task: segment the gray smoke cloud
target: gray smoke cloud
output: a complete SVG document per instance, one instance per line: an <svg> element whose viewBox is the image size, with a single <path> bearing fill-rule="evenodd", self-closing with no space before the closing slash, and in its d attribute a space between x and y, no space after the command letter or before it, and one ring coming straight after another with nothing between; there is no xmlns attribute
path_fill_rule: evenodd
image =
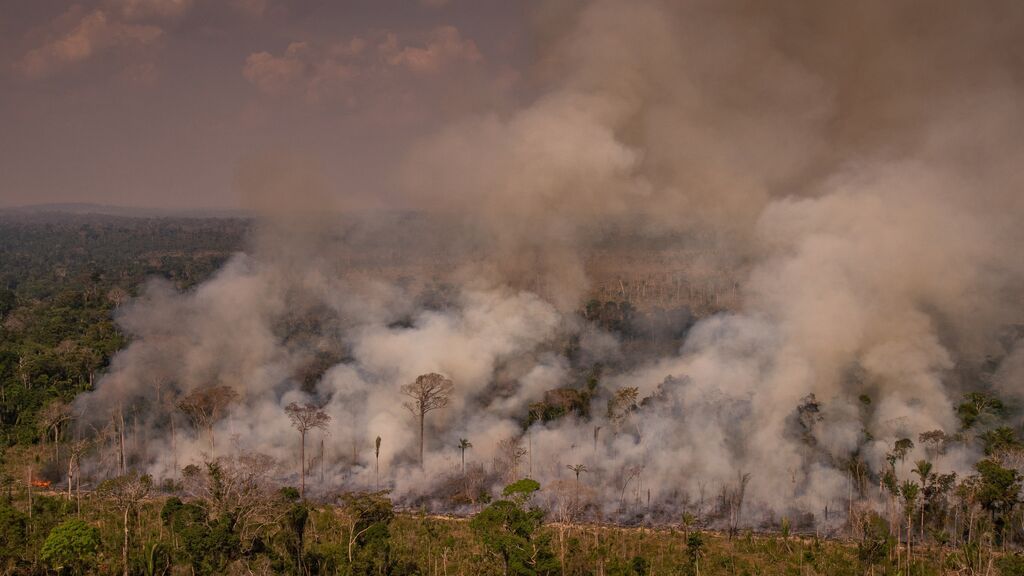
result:
<svg viewBox="0 0 1024 576"><path fill-rule="evenodd" d="M518 469L555 488L570 477L567 464L586 463L590 498L606 515L633 515L648 496L657 509L710 508L748 472L749 523L780 514L842 508L850 486L843 463L857 453L877 472L896 439L934 430L956 431L955 405L962 394L984 384L964 371L987 356L1008 357L992 384L1006 395L1020 396L1020 354L998 346L1000 327L1022 321L1024 183L1020 61L1024 9L1016 2L791 2L783 6L751 1L596 0L546 3L537 9L536 97L516 111L468 118L421 142L404 164L399 181L409 199L467 222L456 252L478 242L482 246L447 278L454 286L441 305L424 303L413 286L393 281L383 261L374 275L345 265L353 232L327 216L321 186L309 167L261 161L240 170L239 187L252 192L269 215L249 254L239 254L204 285L183 294L156 282L119 314L131 342L93 393L78 402L90 414L103 415L116 405L154 403L159 390L180 394L216 384L232 386L242 395L217 425L217 448L185 431L171 456L165 412L146 410L149 444L136 458L161 477L206 453L245 448L271 454L293 470L298 439L281 408L292 401L321 403L333 418L324 440L322 490L374 486L373 438L382 436L381 475L400 498L429 498L460 473L458 438L471 439L470 461L502 475L503 440L519 439L528 452ZM624 228L639 236L701 229L717 233L722 263L742 263L742 302L739 309L700 320L676 353L604 373L589 401L590 419L572 416L523 427L526 412L548 392L573 385L573 367L561 350L576 337L591 358L623 358L619 343L574 315L588 289L586 258L608 230ZM399 387L428 372L442 372L456 383L451 404L430 416L426 466L416 464L417 432L399 394ZM935 459L937 471L964 471L975 454L959 444ZM618 414L606 408L616 389L637 387L637 407ZM797 409L811 394L821 404L816 416L800 423ZM386 231L370 227L358 233L368 241L388 242ZM311 365L321 367L322 376L302 382Z"/></svg>

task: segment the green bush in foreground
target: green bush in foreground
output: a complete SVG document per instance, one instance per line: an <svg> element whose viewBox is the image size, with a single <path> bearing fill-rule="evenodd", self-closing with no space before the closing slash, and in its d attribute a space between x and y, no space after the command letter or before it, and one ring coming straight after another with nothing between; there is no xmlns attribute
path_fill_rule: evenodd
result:
<svg viewBox="0 0 1024 576"><path fill-rule="evenodd" d="M71 519L60 524L51 530L41 549L41 558L55 570L62 573L81 574L94 565L97 552L100 546L99 530L83 521L78 519Z"/></svg>

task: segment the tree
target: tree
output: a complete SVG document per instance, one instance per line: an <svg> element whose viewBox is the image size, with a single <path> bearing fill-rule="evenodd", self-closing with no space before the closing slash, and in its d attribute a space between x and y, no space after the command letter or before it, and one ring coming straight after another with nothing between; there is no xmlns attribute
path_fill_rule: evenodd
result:
<svg viewBox="0 0 1024 576"><path fill-rule="evenodd" d="M521 437L512 436L503 440L499 441L493 463L495 471L503 471L506 479L511 482L519 477L518 466L522 459L527 453L526 449L522 447Z"/></svg>
<svg viewBox="0 0 1024 576"><path fill-rule="evenodd" d="M582 472L587 472L588 470L586 466L582 464L577 464L575 465L567 465L567 468L574 472L575 476L575 490L574 507L578 507L579 493L579 477Z"/></svg>
<svg viewBox="0 0 1024 576"><path fill-rule="evenodd" d="M45 408L39 412L39 424L45 435L52 435L54 454L54 461L59 464L59 458L60 434L62 426L67 422L72 419L72 412L70 406L59 400L55 400Z"/></svg>
<svg viewBox="0 0 1024 576"><path fill-rule="evenodd" d="M690 561L694 568L696 576L699 576L699 559L704 556L704 540L700 533L695 532L687 537L687 550Z"/></svg>
<svg viewBox="0 0 1024 576"><path fill-rule="evenodd" d="M185 556L189 561L192 573L201 576L226 573L227 564L239 554L241 546L233 517L229 515L211 518L205 505L201 502L184 503L178 497L171 497L165 502L160 515L163 523L173 535L176 548L179 541ZM298 495L297 490L292 489L297 499Z"/></svg>
<svg viewBox="0 0 1024 576"><path fill-rule="evenodd" d="M320 429L325 429L331 418L318 406L311 404L300 405L294 402L287 406L285 410L294 428L300 432L300 498L304 498L305 476L306 471L305 450L305 439L308 431L315 428Z"/></svg>
<svg viewBox="0 0 1024 576"><path fill-rule="evenodd" d="M914 444L912 440L908 438L903 438L896 441L894 445L893 455L902 463L911 450L914 448Z"/></svg>
<svg viewBox="0 0 1024 576"><path fill-rule="evenodd" d="M527 505L531 497L541 487L533 479L524 479L507 486L503 492L503 499L494 502L474 517L470 523L471 528L492 554L502 561L505 574L516 576L554 575L561 573L558 561L550 547L550 536L541 531L544 514L543 510Z"/></svg>
<svg viewBox="0 0 1024 576"><path fill-rule="evenodd" d="M460 438L458 446L461 452L462 467L463 477L466 473L465 456L465 451L473 446L469 440L464 438Z"/></svg>
<svg viewBox="0 0 1024 576"><path fill-rule="evenodd" d="M183 471L182 479L185 492L195 498L202 500L212 519L220 522L225 542L229 532L237 534L236 540L249 547L268 536L273 528L265 519L279 514L279 499L274 497L278 490L270 478L271 471L277 467L275 460L269 456L257 453L243 453L233 458L222 457L204 463L204 468L194 465L187 466Z"/></svg>
<svg viewBox="0 0 1024 576"><path fill-rule="evenodd" d="M372 566L362 566L360 570L355 569L355 563L381 563L378 567L385 568L388 560L390 532L389 525L394 516L393 505L385 493L348 493L341 496L343 512L346 518L348 536L347 541L347 556L349 564L349 573L378 573ZM363 550L366 554L359 554Z"/></svg>
<svg viewBox="0 0 1024 576"><path fill-rule="evenodd" d="M1007 426L1003 426L987 431L980 436L983 443L984 455L991 456L1020 447L1021 445L1013 429Z"/></svg>
<svg viewBox="0 0 1024 576"><path fill-rule="evenodd" d="M1020 473L1013 469L1003 467L991 459L984 459L975 464L978 476L977 500L985 510L989 512L996 530L996 537L1001 540L1004 529L1010 514L1020 501L1020 492L1022 484L1022 479Z"/></svg>
<svg viewBox="0 0 1024 576"><path fill-rule="evenodd" d="M429 412L447 406L450 396L454 389L453 381L435 372L418 376L413 383L401 387L401 393L411 399L402 405L419 420L419 461L421 468L424 463L424 451L425 417Z"/></svg>
<svg viewBox="0 0 1024 576"><path fill-rule="evenodd" d="M915 468L911 471L920 477L920 485L923 498L920 508L920 518L919 529L921 533L921 539L924 540L925 520L925 513L927 500L933 495L934 489L932 481L934 475L932 471L933 466L931 462L922 459L917 462Z"/></svg>
<svg viewBox="0 0 1024 576"><path fill-rule="evenodd" d="M100 496L111 500L117 508L121 510L123 515L123 531L124 535L122 553L123 575L128 576L129 572L128 554L129 544L129 523L130 515L149 494L152 487L152 481L151 476L132 473L105 481L96 489Z"/></svg>
<svg viewBox="0 0 1024 576"><path fill-rule="evenodd" d="M98 529L79 519L70 519L53 528L43 544L41 551L41 558L55 570L59 572L67 571L73 574L83 574L94 564L96 555L100 545L100 535ZM128 574L127 565L124 573Z"/></svg>
<svg viewBox="0 0 1024 576"><path fill-rule="evenodd" d="M900 493L904 500L904 512L906 517L907 529L907 552L908 574L910 570L909 566L912 556L912 550L911 546L913 533L912 525L917 497L919 493L919 486L910 480L903 482L900 488Z"/></svg>
<svg viewBox="0 0 1024 576"><path fill-rule="evenodd" d="M0 502L0 563L20 558L28 547L29 540L28 535L29 519L27 515L11 506L8 502Z"/></svg>
<svg viewBox="0 0 1024 576"><path fill-rule="evenodd" d="M178 401L178 408L188 416L197 431L205 430L208 436L210 448L215 447L215 441L213 427L223 415L229 405L238 397L238 393L232 388L227 386L214 386L193 391Z"/></svg>
<svg viewBox="0 0 1024 576"><path fill-rule="evenodd" d="M377 436L375 440L375 487L379 492L379 463L380 449L382 440L380 436Z"/></svg>
<svg viewBox="0 0 1024 576"><path fill-rule="evenodd" d="M960 419L963 430L970 430L977 424L993 417L1001 415L1004 410L1004 406L1001 400L989 394L981 392L972 392L964 395L963 402L957 408L957 414Z"/></svg>
<svg viewBox="0 0 1024 576"><path fill-rule="evenodd" d="M67 498L69 502L72 498L72 485L74 479L78 479L80 484L80 479L81 459L94 445L92 439L79 439L71 442L69 452L67 482L68 480L67 493Z"/></svg>
<svg viewBox="0 0 1024 576"><path fill-rule="evenodd" d="M615 391L613 397L608 400L607 411L607 418L611 423L614 431L618 434L623 423L629 414L637 408L637 401L639 394L637 387L624 387ZM595 430L595 439L597 433Z"/></svg>

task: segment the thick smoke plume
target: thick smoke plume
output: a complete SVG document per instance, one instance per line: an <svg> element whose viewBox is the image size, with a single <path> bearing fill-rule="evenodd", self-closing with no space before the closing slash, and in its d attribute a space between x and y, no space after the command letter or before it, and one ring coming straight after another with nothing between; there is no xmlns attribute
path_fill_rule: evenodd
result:
<svg viewBox="0 0 1024 576"><path fill-rule="evenodd" d="M717 498L746 484L748 524L778 514L842 508L851 485L846 463L857 457L879 472L895 439L957 427L954 408L963 393L981 387L975 368L984 358L1007 359L988 383L1011 397L1021 397L1021 357L998 338L1002 327L1023 320L1024 112L1021 108L1024 10L1019 2L819 2L595 0L545 3L536 10L538 57L531 100L515 112L468 118L423 141L402 166L406 200L470 222L449 248L461 255L472 242L483 246L445 278L454 288L428 298L418 285L394 281L383 262L375 275L350 265L352 240L387 243L385 228L345 226L325 217L324 186L303 167L260 162L242 169L239 186L256 192L267 215L249 253L236 255L212 280L184 294L157 282L120 312L120 323L133 340L95 391L78 404L97 420L133 405L146 438L132 457L160 478L207 455L239 450L263 451L281 460L283 481L294 481L297 437L282 408L292 401L320 403L333 418L309 471L322 491L375 486L373 439L381 435L381 477L400 499L441 495L446 479L461 478L459 438L473 441L466 457L492 482L528 473L549 487L571 479L567 464L587 464L588 500L608 515L714 507ZM562 353L576 341L591 361L621 358L620 342L581 320L590 250L613 228L641 236L712 230L724 265L742 268L740 309L701 319L677 353L644 362L607 362L582 414L529 423L528 411L550 391L575 386L579 361ZM169 412L158 403L211 385L232 386L241 396L216 425L215 446L180 422L172 450ZM456 392L448 406L428 420L426 466L416 463L417 432L399 388L430 371L452 378ZM934 457L938 471L963 471L976 456L962 445ZM522 462L509 464L510 438L523 443ZM311 202L268 204L263 200L299 194ZM633 387L637 397L616 403L615 391Z"/></svg>

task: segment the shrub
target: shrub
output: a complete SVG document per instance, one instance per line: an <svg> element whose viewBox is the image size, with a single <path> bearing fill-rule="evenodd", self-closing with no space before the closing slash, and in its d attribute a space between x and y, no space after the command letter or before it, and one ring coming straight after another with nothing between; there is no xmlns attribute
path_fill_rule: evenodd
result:
<svg viewBox="0 0 1024 576"><path fill-rule="evenodd" d="M100 545L100 537L98 529L79 519L72 519L64 522L53 528L45 540L41 552L41 558L54 569L60 572L76 574L81 574L95 563L95 557Z"/></svg>

